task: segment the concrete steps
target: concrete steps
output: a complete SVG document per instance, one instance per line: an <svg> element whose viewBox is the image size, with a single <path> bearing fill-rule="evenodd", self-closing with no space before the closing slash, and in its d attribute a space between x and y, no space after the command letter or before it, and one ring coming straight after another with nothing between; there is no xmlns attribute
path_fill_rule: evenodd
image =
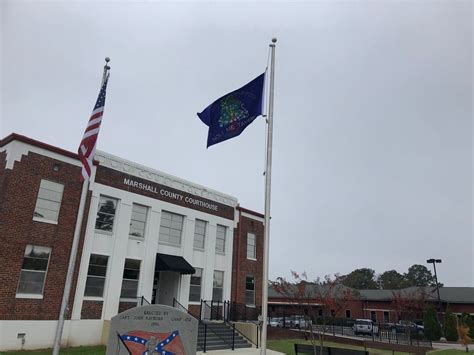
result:
<svg viewBox="0 0 474 355"><path fill-rule="evenodd" d="M199 324L198 333L197 351L204 351L204 340L206 337L206 351L226 349L232 349L232 342L234 339L234 348L248 348L253 346L237 332L234 333L234 330L226 324L222 322L203 322ZM207 326L207 333L205 329Z"/></svg>

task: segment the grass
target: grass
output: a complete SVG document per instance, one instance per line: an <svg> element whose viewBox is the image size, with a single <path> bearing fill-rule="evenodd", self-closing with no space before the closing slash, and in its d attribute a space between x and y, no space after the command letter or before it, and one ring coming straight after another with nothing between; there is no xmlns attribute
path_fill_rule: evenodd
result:
<svg viewBox="0 0 474 355"><path fill-rule="evenodd" d="M61 355L76 354L100 355L105 355L105 346L96 346L94 347L83 347L63 348L59 351ZM43 349L41 350L19 351L0 352L0 355L50 355L53 349Z"/></svg>
<svg viewBox="0 0 474 355"><path fill-rule="evenodd" d="M467 354L464 350L460 350L450 349L448 350L435 350L428 353L430 355L457 355L466 354L473 355L474 354L474 350L470 350Z"/></svg>
<svg viewBox="0 0 474 355"><path fill-rule="evenodd" d="M294 343L310 344L310 342L299 339L291 339L289 340L269 340L267 344L269 349L284 353L290 355L294 355ZM105 346L97 346L95 347L85 347L63 348L60 352L61 355L77 354L100 355L105 355ZM0 352L0 355L51 355L51 349L41 349L43 350L22 351ZM464 350L457 350L452 349L448 350L435 350L428 353L430 355L458 355L465 354L474 355L474 350L470 350L467 354ZM364 348L345 344L341 344L325 341L323 346L329 346L339 348L359 350L363 350ZM367 348L370 354L377 355L375 354L386 355L393 354L388 350L384 350ZM394 352L398 355L408 355L408 353L400 352Z"/></svg>
<svg viewBox="0 0 474 355"><path fill-rule="evenodd" d="M269 349L284 353L290 355L295 355L294 348L294 343L307 344L311 344L311 341L304 341L300 339L292 339L288 340L269 340L267 344ZM364 348L356 346L344 344L335 343L327 341L324 341L324 346L328 346L336 348L350 349L355 350L364 350ZM369 351L369 354L376 354L385 355L392 354L392 351L386 350L367 348L367 351ZM395 352L396 355L408 355L408 353L402 352Z"/></svg>

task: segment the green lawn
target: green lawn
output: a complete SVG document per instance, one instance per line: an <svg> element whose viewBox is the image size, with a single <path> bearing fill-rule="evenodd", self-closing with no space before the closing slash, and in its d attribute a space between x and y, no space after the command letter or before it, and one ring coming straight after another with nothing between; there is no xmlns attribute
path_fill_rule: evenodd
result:
<svg viewBox="0 0 474 355"><path fill-rule="evenodd" d="M294 343L310 344L310 341L304 341L300 339L292 339L288 340L269 340L267 344L268 348L272 350L278 351L290 355L295 355L294 350ZM474 355L474 350L470 346L470 350L467 354L464 350L435 350L428 353L428 354L433 355L458 355L465 354ZM363 350L363 348L355 346L343 344L336 343L325 341L323 346L328 346L337 348L341 348L359 350ZM369 353L374 355L378 354L383 355L387 355L392 354L392 351L387 350L375 349L368 348ZM408 353L402 352L395 352L395 354L400 355L408 355Z"/></svg>
<svg viewBox="0 0 474 355"><path fill-rule="evenodd" d="M295 355L294 350L294 343L311 344L310 341L305 341L298 339L291 339L289 340L269 340L267 344L268 348L272 350L278 351L290 355ZM357 350L365 350L361 347L324 341L324 346L328 346L338 348L350 349ZM392 351L387 350L375 349L367 348L370 354L374 354L387 355L392 354ZM408 353L402 352L395 352L396 355L408 355Z"/></svg>
<svg viewBox="0 0 474 355"><path fill-rule="evenodd" d="M433 355L458 355L465 354L474 355L474 349L473 351L470 345L470 350L467 354L464 350L435 350L428 353L428 354Z"/></svg>
<svg viewBox="0 0 474 355"><path fill-rule="evenodd" d="M310 342L297 339L292 339L290 340L268 340L268 348L277 351L290 355L294 355L294 342L310 344ZM99 346L95 347L85 347L65 348L61 349L60 354L69 355L77 354L104 355L105 353L105 346ZM0 352L0 355L51 355L51 349L42 349L44 350L24 351ZM437 350L429 352L430 355L460 355L465 354L474 355L474 350L471 350L467 353L461 350ZM334 343L325 341L324 344L328 346L349 349L362 350L364 349L360 347L343 344ZM369 353L374 355L378 354L383 355L388 355L393 353L387 350L372 349L368 348ZM394 352L398 355L408 355L408 353L400 352Z"/></svg>
<svg viewBox="0 0 474 355"><path fill-rule="evenodd" d="M101 355L105 355L105 346L97 346L95 347L85 347L63 348L60 350L60 354L68 355L69 354L80 354ZM23 351L1 352L0 351L0 355L50 355L52 351L51 349L42 349L44 350Z"/></svg>

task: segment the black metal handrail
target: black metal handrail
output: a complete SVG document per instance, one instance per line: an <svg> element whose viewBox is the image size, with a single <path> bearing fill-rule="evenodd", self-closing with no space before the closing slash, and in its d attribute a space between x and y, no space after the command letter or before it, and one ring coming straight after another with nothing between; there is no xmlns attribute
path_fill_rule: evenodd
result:
<svg viewBox="0 0 474 355"><path fill-rule="evenodd" d="M198 318L191 313L190 313L188 309L181 304L176 298L173 298L173 307L176 308L180 309L185 312L192 316L194 318L198 320L198 322L204 325L205 333L204 339L203 350L204 354L206 352L207 342L207 331L208 329L218 338L228 345L231 346L231 347L233 351L235 347L234 342L234 338L232 344L229 344L225 339L220 336L206 323L201 319L200 320L201 317ZM202 308L203 301L202 299L201 302L201 306Z"/></svg>
<svg viewBox="0 0 474 355"><path fill-rule="evenodd" d="M231 347L232 350L234 350L235 346L235 338L234 340L235 332L233 335L233 339L232 344L230 344L222 337L217 334L212 328L213 327L209 325L211 324L207 324L203 322L202 321L203 325L204 324L206 330L206 328L210 329L210 331L214 333L215 336Z"/></svg>
<svg viewBox="0 0 474 355"><path fill-rule="evenodd" d="M239 307L244 309L248 308L247 305L239 304L235 302L224 301L224 319L225 323L231 325L237 333L248 341L253 344L258 348L258 327L259 327L258 323L256 324L257 328L257 338L256 342L255 342L240 331L235 327L235 323L231 323L231 320L235 322L239 320L243 320L248 321L245 312L245 317L235 317L236 314ZM259 318L257 317L255 321ZM254 319L251 320L254 321Z"/></svg>
<svg viewBox="0 0 474 355"><path fill-rule="evenodd" d="M137 305L142 306L146 304L147 305L151 305L151 303L143 296L139 296L141 297L137 297Z"/></svg>
<svg viewBox="0 0 474 355"><path fill-rule="evenodd" d="M190 315L194 318L200 322L200 318L199 320L196 316L189 312L189 310L185 307L175 298L173 298L173 307L179 309L184 312Z"/></svg>
<svg viewBox="0 0 474 355"><path fill-rule="evenodd" d="M258 321L258 317L261 313L261 307L257 307L249 306L248 305L235 302L226 301L225 312L226 319L234 321Z"/></svg>
<svg viewBox="0 0 474 355"><path fill-rule="evenodd" d="M206 319L206 311L202 312L204 307L204 310L209 309L209 320L220 320L225 321L228 319L230 310L230 301L210 300L201 300L201 304L200 319Z"/></svg>

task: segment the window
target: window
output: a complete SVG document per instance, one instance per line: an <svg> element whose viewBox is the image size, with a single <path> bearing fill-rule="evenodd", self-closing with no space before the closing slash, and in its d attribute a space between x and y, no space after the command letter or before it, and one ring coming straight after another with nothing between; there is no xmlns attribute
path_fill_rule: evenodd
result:
<svg viewBox="0 0 474 355"><path fill-rule="evenodd" d="M114 221L118 200L116 199L104 196L100 196L99 204L95 228L97 230L109 232L112 232L113 230Z"/></svg>
<svg viewBox="0 0 474 355"><path fill-rule="evenodd" d="M246 289L245 293L246 305L249 305L254 306L255 304L255 281L253 276L247 276L246 279Z"/></svg>
<svg viewBox="0 0 474 355"><path fill-rule="evenodd" d="M48 266L49 259L51 252L51 248L30 245L26 245L23 263L21 269L20 278L17 290L17 294L31 294L42 295Z"/></svg>
<svg viewBox="0 0 474 355"><path fill-rule="evenodd" d="M86 283L84 295L87 296L99 297L103 297L103 293L106 275L107 269L108 260L108 256L94 254L90 254L90 259L87 278Z"/></svg>
<svg viewBox="0 0 474 355"><path fill-rule="evenodd" d="M131 220L130 225L129 236L143 239L145 234L145 230L148 208L144 206L137 204L133 204Z"/></svg>
<svg viewBox="0 0 474 355"><path fill-rule="evenodd" d="M247 259L256 259L256 235L252 233L248 233L247 236Z"/></svg>
<svg viewBox="0 0 474 355"><path fill-rule="evenodd" d="M323 311L324 310L320 309L318 311L318 316L323 316Z"/></svg>
<svg viewBox="0 0 474 355"><path fill-rule="evenodd" d="M192 275L191 276L189 299L190 302L200 302L201 298L201 291L202 273L202 269L200 268L195 268L196 272Z"/></svg>
<svg viewBox="0 0 474 355"><path fill-rule="evenodd" d="M194 242L194 248L203 249L204 249L205 242L206 226L207 223L204 221L196 219L195 221Z"/></svg>
<svg viewBox="0 0 474 355"><path fill-rule="evenodd" d="M332 317L335 317L336 315L336 311L333 309L332 308L330 312Z"/></svg>
<svg viewBox="0 0 474 355"><path fill-rule="evenodd" d="M384 311L383 313L384 323L389 323L390 321L389 313L388 311Z"/></svg>
<svg viewBox="0 0 474 355"><path fill-rule="evenodd" d="M214 249L218 252L223 253L225 252L225 241L226 227L221 225L217 225L216 244L216 248Z"/></svg>
<svg viewBox="0 0 474 355"><path fill-rule="evenodd" d="M376 312L377 311L371 311L371 320L375 322L377 321Z"/></svg>
<svg viewBox="0 0 474 355"><path fill-rule="evenodd" d="M140 273L140 260L126 259L124 268L122 286L120 298L135 298L137 297L139 277Z"/></svg>
<svg viewBox="0 0 474 355"><path fill-rule="evenodd" d="M34 212L34 217L41 219L57 222L63 193L64 185L46 180L41 180L39 191Z"/></svg>
<svg viewBox="0 0 474 355"><path fill-rule="evenodd" d="M351 318L351 310L347 310L345 311L346 313L346 318Z"/></svg>
<svg viewBox="0 0 474 355"><path fill-rule="evenodd" d="M164 211L162 211L161 222L159 236L159 241L175 245L181 245L181 236L183 225L183 217L184 216Z"/></svg>
<svg viewBox="0 0 474 355"><path fill-rule="evenodd" d="M222 301L223 299L223 288L224 272L215 270L214 272L213 285L213 293L212 300L215 301Z"/></svg>

